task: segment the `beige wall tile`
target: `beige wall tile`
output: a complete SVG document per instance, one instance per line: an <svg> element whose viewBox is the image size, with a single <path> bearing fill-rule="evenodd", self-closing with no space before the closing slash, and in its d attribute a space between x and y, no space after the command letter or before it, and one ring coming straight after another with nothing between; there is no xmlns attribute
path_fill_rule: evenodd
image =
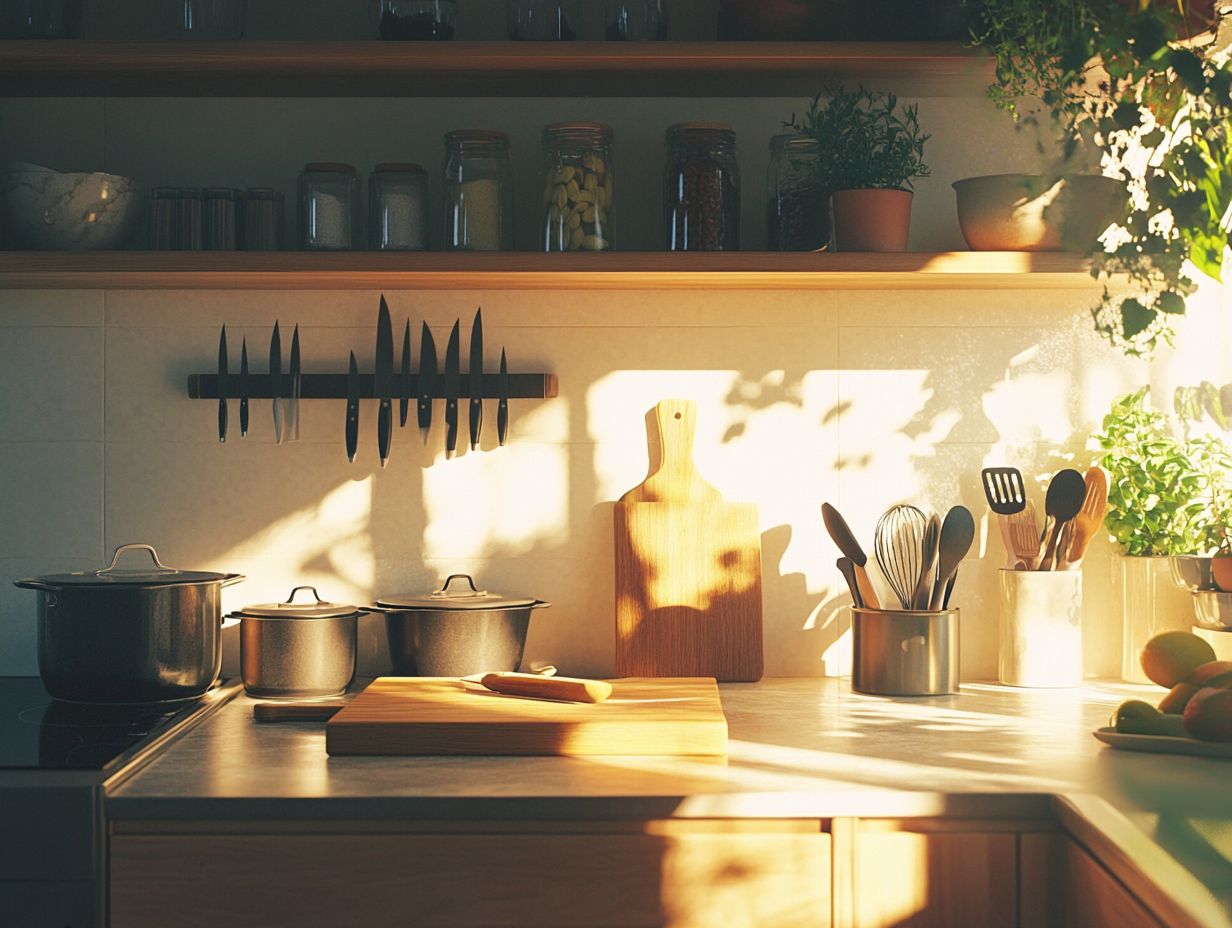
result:
<svg viewBox="0 0 1232 928"><path fill-rule="evenodd" d="M0 542L0 557L45 558L95 558L99 556L103 533L103 444L96 441L31 442L0 442L0 485L5 489L0 495L0 525L7 527Z"/></svg>
<svg viewBox="0 0 1232 928"><path fill-rule="evenodd" d="M0 327L87 326L103 325L104 313L103 291L79 290L6 290L0 290Z"/></svg>
<svg viewBox="0 0 1232 928"><path fill-rule="evenodd" d="M103 436L103 341L101 328L64 327L17 328L0 326L0 394L5 400L0 406L0 435L6 441L101 441Z"/></svg>

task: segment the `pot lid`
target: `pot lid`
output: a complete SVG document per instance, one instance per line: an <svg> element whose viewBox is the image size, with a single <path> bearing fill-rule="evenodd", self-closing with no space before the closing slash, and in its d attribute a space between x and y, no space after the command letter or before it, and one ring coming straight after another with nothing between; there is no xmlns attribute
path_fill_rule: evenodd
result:
<svg viewBox="0 0 1232 928"><path fill-rule="evenodd" d="M296 586L291 592L287 600L283 602L260 604L246 606L236 612L235 616L258 618L327 618L353 615L360 611L358 607L352 604L336 603L322 600L316 588L311 586ZM310 590L315 602L294 602L297 593Z"/></svg>
<svg viewBox="0 0 1232 928"><path fill-rule="evenodd" d="M123 544L116 548L110 566L94 571L81 571L46 575L35 578L38 583L59 586L131 586L174 585L222 581L234 578L234 574L206 571L186 571L166 567L161 563L155 550L150 544ZM154 565L138 569L119 569L117 565L122 555L134 551L147 551Z"/></svg>
<svg viewBox="0 0 1232 928"><path fill-rule="evenodd" d="M412 610L456 611L487 610L521 608L533 605L538 601L532 598L503 596L478 589L470 575L456 574L448 577L441 589L428 594L408 594L379 599L378 606ZM450 589L451 582L464 578L470 589Z"/></svg>

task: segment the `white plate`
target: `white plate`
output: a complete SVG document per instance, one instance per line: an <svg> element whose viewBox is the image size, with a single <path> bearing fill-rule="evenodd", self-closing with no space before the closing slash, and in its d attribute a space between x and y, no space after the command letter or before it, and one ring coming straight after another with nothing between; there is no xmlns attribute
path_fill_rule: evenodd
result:
<svg viewBox="0 0 1232 928"><path fill-rule="evenodd" d="M1092 732L1098 740L1114 748L1125 750L1154 753L1181 754L1232 759L1232 743L1205 742L1186 737L1145 735L1121 733L1110 727L1103 727Z"/></svg>

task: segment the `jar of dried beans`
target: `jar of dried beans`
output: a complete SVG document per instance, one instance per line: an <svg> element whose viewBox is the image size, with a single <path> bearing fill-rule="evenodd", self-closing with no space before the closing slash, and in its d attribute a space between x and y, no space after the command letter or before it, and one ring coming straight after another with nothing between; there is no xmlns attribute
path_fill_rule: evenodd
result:
<svg viewBox="0 0 1232 928"><path fill-rule="evenodd" d="M712 250L740 250L740 178L735 149L736 137L730 126L713 123L679 123L667 130L667 166L665 174L665 215L666 249L673 251Z"/></svg>
<svg viewBox="0 0 1232 928"><path fill-rule="evenodd" d="M613 248L613 180L611 150L612 132L609 126L598 123L573 122L549 125L544 129L543 141L545 161L543 248L547 252L570 251L605 251Z"/></svg>

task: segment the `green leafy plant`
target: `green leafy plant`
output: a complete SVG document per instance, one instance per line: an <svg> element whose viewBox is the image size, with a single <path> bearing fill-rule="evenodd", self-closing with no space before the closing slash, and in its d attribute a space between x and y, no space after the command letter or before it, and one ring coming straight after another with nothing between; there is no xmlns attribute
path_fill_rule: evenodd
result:
<svg viewBox="0 0 1232 928"><path fill-rule="evenodd" d="M1103 453L1101 464L1109 475L1109 504L1105 525L1130 556L1201 554L1227 544L1226 532L1232 508L1232 453L1220 439L1206 435L1177 437L1167 415L1147 405L1149 386L1116 399L1095 440Z"/></svg>
<svg viewBox="0 0 1232 928"><path fill-rule="evenodd" d="M1040 124L1038 116L1024 115L1023 97L1040 101L1059 135L1063 161L1086 149L1098 156L1105 173L1127 181L1130 193L1114 234L1091 251L1093 275L1105 282L1100 301L1092 310L1097 329L1130 355L1146 354L1171 337L1172 321L1186 311L1186 299L1196 288L1189 267L1219 281L1232 227L1232 68L1217 42L1203 46L1192 40L1215 19L1213 2L1130 0L967 0L978 21L972 37L994 54L996 78L989 95L1020 122Z"/></svg>
<svg viewBox="0 0 1232 928"><path fill-rule="evenodd" d="M1232 431L1232 383L1218 387L1208 381L1204 381L1196 387L1177 387L1174 396L1174 408L1176 415L1186 422L1202 422L1206 416L1223 431Z"/></svg>
<svg viewBox="0 0 1232 928"><path fill-rule="evenodd" d="M917 105L899 107L896 95L865 90L863 86L854 91L846 91L841 84L831 84L811 100L809 110L798 120L795 114L784 126L818 142L821 157L814 164L822 189L831 191L890 188L911 190L913 179L929 176L930 170L923 160L924 147L930 136L920 132Z"/></svg>

